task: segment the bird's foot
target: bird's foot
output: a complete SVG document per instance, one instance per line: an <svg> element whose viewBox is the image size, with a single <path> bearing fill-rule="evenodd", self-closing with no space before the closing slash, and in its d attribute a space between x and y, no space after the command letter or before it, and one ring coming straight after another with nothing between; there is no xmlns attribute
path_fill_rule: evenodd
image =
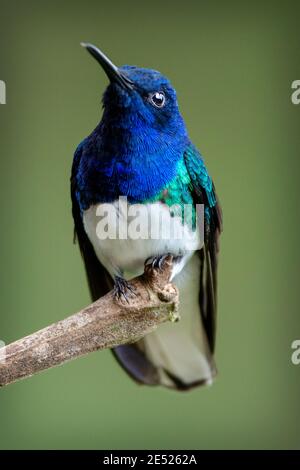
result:
<svg viewBox="0 0 300 470"><path fill-rule="evenodd" d="M154 273L159 271L162 272L166 268L165 263L171 263L178 262L181 258L181 256L174 256L170 254L166 254L155 257L148 258L145 262L145 273L154 272ZM159 299L164 302L174 302L174 298L178 297L179 292L177 287L169 282L168 281L170 277L170 270L169 270L167 282L162 290L160 289L158 293ZM179 306L178 299L173 306L172 310L169 313L169 320L174 323L180 321Z"/></svg>
<svg viewBox="0 0 300 470"><path fill-rule="evenodd" d="M124 299L128 304L129 302L129 298L137 295L135 290L131 284L126 280L120 276L116 276L115 279L114 292L114 296L117 300L121 300Z"/></svg>
<svg viewBox="0 0 300 470"><path fill-rule="evenodd" d="M153 269L157 269L162 270L164 263L164 262L168 257L172 256L172 260L173 259L175 258L169 253L161 255L155 257L151 257L147 258L145 262L145 266L149 266Z"/></svg>

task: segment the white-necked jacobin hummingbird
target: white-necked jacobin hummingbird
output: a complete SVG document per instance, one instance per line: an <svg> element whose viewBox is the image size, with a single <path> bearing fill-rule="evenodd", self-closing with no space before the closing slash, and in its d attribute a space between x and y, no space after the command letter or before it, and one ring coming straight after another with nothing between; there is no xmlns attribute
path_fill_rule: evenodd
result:
<svg viewBox="0 0 300 470"><path fill-rule="evenodd" d="M184 391L196 385L211 383L216 371L213 356L215 341L218 238L222 228L222 217L214 186L199 152L191 142L179 110L175 91L167 78L157 71L133 66L116 67L96 46L84 43L83 45L102 67L111 82L103 95L103 117L92 133L79 144L74 156L71 180L71 192L76 233L85 265L92 297L94 301L109 291L114 283L116 295L126 297L131 291L127 281L143 272L145 262L150 258L152 263L159 265L167 253L174 256L173 282L179 287L181 321L174 326L170 323L161 325L158 329L135 344L120 346L114 349L115 356L131 377L141 383L152 385L162 385ZM103 204L115 204L121 196L127 198L128 205L139 204L147 208L147 218L150 212L162 217L154 220L166 220L175 216L167 208L175 206L204 204L204 240L200 240L198 232L188 233L189 229L185 227L188 237L148 239L132 237L100 238L97 234L98 213ZM119 225L128 224L128 220L118 211Z"/></svg>

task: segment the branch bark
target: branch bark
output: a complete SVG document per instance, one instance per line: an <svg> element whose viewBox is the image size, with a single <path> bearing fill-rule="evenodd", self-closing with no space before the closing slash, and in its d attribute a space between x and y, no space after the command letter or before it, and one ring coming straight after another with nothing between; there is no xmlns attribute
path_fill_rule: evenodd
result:
<svg viewBox="0 0 300 470"><path fill-rule="evenodd" d="M178 292L176 287L169 283L172 266L172 257L165 258L162 269L146 266L144 274L129 282L135 291L135 295L130 296L128 303L125 299L117 300L111 292L77 313L0 349L0 387L30 376L41 371L64 363L68 361L97 350L115 347L122 344L133 343L157 328L159 324L169 320L174 321L178 320Z"/></svg>

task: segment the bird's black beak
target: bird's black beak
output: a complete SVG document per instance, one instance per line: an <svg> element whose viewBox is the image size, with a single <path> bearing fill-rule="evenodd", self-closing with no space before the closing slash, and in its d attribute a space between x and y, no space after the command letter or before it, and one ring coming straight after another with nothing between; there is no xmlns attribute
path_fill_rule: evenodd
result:
<svg viewBox="0 0 300 470"><path fill-rule="evenodd" d="M113 64L107 56L95 46L91 44L87 43L81 43L81 45L87 49L90 54L94 57L101 66L105 72L111 82L116 82L124 88L128 90L133 90L133 83L125 74L121 72L119 68Z"/></svg>

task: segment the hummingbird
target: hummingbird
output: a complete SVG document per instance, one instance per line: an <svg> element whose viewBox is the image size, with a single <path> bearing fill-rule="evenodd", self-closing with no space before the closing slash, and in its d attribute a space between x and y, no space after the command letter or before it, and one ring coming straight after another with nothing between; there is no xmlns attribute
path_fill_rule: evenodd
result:
<svg viewBox="0 0 300 470"><path fill-rule="evenodd" d="M78 146L74 155L71 177L71 194L75 233L84 262L92 299L96 300L114 287L115 296L127 299L132 294L129 280L143 272L145 263L151 262L153 266L160 267L166 256L171 254L173 258L172 280L179 290L181 320L175 325L169 321L134 344L117 346L113 351L115 357L128 374L139 383L149 385L159 385L181 391L200 385L211 384L216 374L214 355L216 328L217 288L217 266L219 247L219 237L222 230L222 213L213 182L209 175L201 155L189 138L185 123L180 113L175 89L164 75L155 70L126 65L118 67L97 47L89 43L81 43L100 65L109 79L109 83L103 95L103 113L99 124ZM190 204L194 209L198 203L204 207L204 235L202 240L197 230L184 226L183 235L180 239L175 237L150 239L131 237L101 238L97 236L98 213L108 204L116 205L120 197L126 197L129 206L138 205L145 208L147 218L150 212L156 214L155 220L167 221L175 215L168 208ZM119 225L128 225L128 220L119 209L117 216ZM183 220L177 217L177 223L184 224Z"/></svg>

